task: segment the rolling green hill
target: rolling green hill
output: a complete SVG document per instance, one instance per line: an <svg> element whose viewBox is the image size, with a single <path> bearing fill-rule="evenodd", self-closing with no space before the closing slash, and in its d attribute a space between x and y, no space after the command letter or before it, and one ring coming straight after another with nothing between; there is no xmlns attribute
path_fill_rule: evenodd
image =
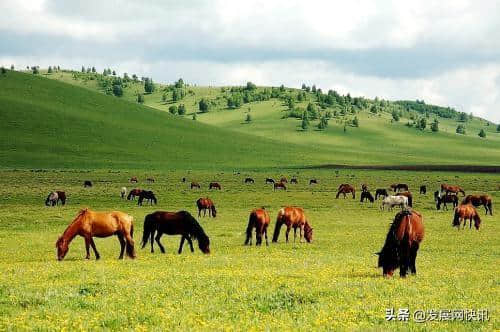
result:
<svg viewBox="0 0 500 332"><path fill-rule="evenodd" d="M3 167L138 168L179 169L228 169L317 166L328 164L363 165L413 165L436 164L459 165L498 165L500 160L500 134L496 133L496 126L480 118L467 119L467 135L456 135L457 119L437 116L434 112L427 117L427 129L421 130L404 125L419 120L417 111L404 109L395 103L362 99L363 105L355 109L350 106L346 114L337 113L339 105L325 105L316 100L313 93L284 87L282 95L249 102L229 108L226 100L234 96L229 87L211 87L183 86L184 99L172 102L173 85L156 85L156 90L150 94L144 94L145 103L137 103L137 94L144 93L143 83L130 80L123 85L123 97L106 96L111 92L102 83L104 77L99 74L85 74L65 71L49 74L43 71L41 76L9 71L0 78L0 95L2 126L0 159ZM318 109L318 119L311 118L308 130L301 130L301 120L290 116L291 112L286 100L287 94L293 97L302 92L304 99L294 101L294 110L305 110L309 102ZM168 114L169 106L184 104L187 113L183 116ZM327 129L318 130L316 125L325 113L330 111ZM198 113L198 103L203 97L211 107L207 113ZM430 132L429 126L435 117L439 120L439 132ZM255 87L255 95L269 93L271 88ZM401 118L399 122L392 121L391 109L399 112ZM488 135L484 140L476 135L482 127ZM359 119L359 128L349 125L355 116ZM193 113L197 113L197 121L190 120ZM247 112L253 121L245 123ZM374 104L377 108L376 112L369 111ZM448 108L439 108L448 113Z"/></svg>

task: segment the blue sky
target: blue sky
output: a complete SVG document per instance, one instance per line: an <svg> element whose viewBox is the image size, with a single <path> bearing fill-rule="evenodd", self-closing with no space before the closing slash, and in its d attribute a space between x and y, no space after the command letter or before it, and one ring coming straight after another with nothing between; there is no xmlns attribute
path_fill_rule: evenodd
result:
<svg viewBox="0 0 500 332"><path fill-rule="evenodd" d="M389 99L423 99L427 102L448 106L500 123L500 1L420 1L413 3L402 1L132 1L16 1L4 0L0 2L1 22L0 64L5 66L54 65L78 69L82 66L110 67L118 71L153 77L154 81L171 82L181 77L188 82L203 85L220 85L243 84L250 80L260 85L282 85L300 87L302 83L351 94Z"/></svg>

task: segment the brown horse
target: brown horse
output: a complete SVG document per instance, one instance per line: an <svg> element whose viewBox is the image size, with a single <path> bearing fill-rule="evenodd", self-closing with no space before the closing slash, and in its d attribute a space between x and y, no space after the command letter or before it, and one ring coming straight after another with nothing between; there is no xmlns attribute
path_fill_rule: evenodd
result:
<svg viewBox="0 0 500 332"><path fill-rule="evenodd" d="M247 228L246 232L246 236L245 245L251 245L252 239L252 232L254 227L256 231L256 245L261 245L262 241L262 235L265 234L266 245L269 245L267 233L267 229L270 223L270 217L267 211L263 208L259 209L254 209L250 214Z"/></svg>
<svg viewBox="0 0 500 332"><path fill-rule="evenodd" d="M199 183L197 182L191 182L191 189L196 188L200 189L201 187Z"/></svg>
<svg viewBox="0 0 500 332"><path fill-rule="evenodd" d="M274 190L278 189L282 189L286 191L287 190L286 185L282 182L278 182L280 183L274 183L274 187L273 185Z"/></svg>
<svg viewBox="0 0 500 332"><path fill-rule="evenodd" d="M130 182L132 183L133 182L138 183L138 178L135 176L134 176L130 178Z"/></svg>
<svg viewBox="0 0 500 332"><path fill-rule="evenodd" d="M143 190L141 189L135 188L137 189L132 189L129 193L127 197L127 200L135 200L135 196L140 196L140 195Z"/></svg>
<svg viewBox="0 0 500 332"><path fill-rule="evenodd" d="M463 194L465 197L465 193L464 191L460 186L444 184L441 184L441 192L445 192L446 194L451 193L453 193L458 195L459 192Z"/></svg>
<svg viewBox="0 0 500 332"><path fill-rule="evenodd" d="M62 260L68 252L70 243L76 235L84 236L86 249L86 259L90 259L89 245L93 248L96 258L99 259L100 257L92 237L108 237L117 234L121 247L119 259L122 259L126 247L127 254L131 259L136 257L134 248L133 233L133 217L125 213L119 211L107 212L96 212L86 208L81 210L70 225L66 229L56 242L57 254L58 260Z"/></svg>
<svg viewBox="0 0 500 332"><path fill-rule="evenodd" d="M378 254L378 267L382 267L384 277L391 277L395 269L400 267L400 277L405 277L409 268L412 274L416 274L416 269L415 262L419 246L424 237L424 227L422 215L416 211L405 210L397 213L386 237L385 243L382 249Z"/></svg>
<svg viewBox="0 0 500 332"><path fill-rule="evenodd" d="M474 218L474 225L477 230L479 230L481 220L477 211L472 204L461 204L456 208L452 225L457 227L459 231L461 222L463 219L463 228L465 228L467 219L471 220L470 221L470 230L472 227L472 221Z"/></svg>
<svg viewBox="0 0 500 332"><path fill-rule="evenodd" d="M312 242L313 234L313 228L309 224L302 208L296 207L284 207L279 210L277 218L274 232L272 242L277 242L279 236L280 230L283 224L287 225L286 236L286 242L288 242L289 232L293 226L294 232L294 243L296 239L296 231L299 227L300 233L299 242L302 242L302 238L303 232L305 238L308 243Z"/></svg>
<svg viewBox="0 0 500 332"><path fill-rule="evenodd" d="M221 190L221 187L219 183L215 182L211 182L209 185L209 189L211 190L212 189L216 189Z"/></svg>
<svg viewBox="0 0 500 332"><path fill-rule="evenodd" d="M280 182L283 183L288 183L287 178L285 177L281 177Z"/></svg>
<svg viewBox="0 0 500 332"><path fill-rule="evenodd" d="M409 189L408 185L403 183L398 183L400 184L393 184L389 187L395 192L404 191L409 191Z"/></svg>
<svg viewBox="0 0 500 332"><path fill-rule="evenodd" d="M151 244L151 252L154 253L154 241L155 239L162 253L165 253L165 249L159 240L163 234L172 235L182 235L178 252L181 255L185 239L187 240L190 246L191 252L194 252L192 238L197 239L200 250L206 254L210 253L209 243L210 244L209 238L194 217L188 211L171 212L161 211L157 211L146 216L144 222L144 228L142 242L142 247L143 249L150 238Z"/></svg>
<svg viewBox="0 0 500 332"><path fill-rule="evenodd" d="M408 198L408 206L412 207L413 206L412 201L413 203L413 197L411 192L407 191L403 192L399 192L395 195L398 196L404 196Z"/></svg>
<svg viewBox="0 0 500 332"><path fill-rule="evenodd" d="M442 204L443 206L443 211L444 209L448 210L447 205L447 203L452 203L453 207L454 208L458 206L458 199L457 195L453 194L449 194L441 195L440 191L435 191L434 193L434 197L436 202L436 206L437 210L440 210Z"/></svg>
<svg viewBox="0 0 500 332"><path fill-rule="evenodd" d="M338 191L336 197L338 199L341 193L342 195L343 193L344 198L346 198L346 194L348 193L352 193L352 196L354 200L355 198L355 188L352 186L348 184L341 184L338 189Z"/></svg>
<svg viewBox="0 0 500 332"><path fill-rule="evenodd" d="M204 216L206 216L206 212L208 209L209 213L209 218L211 215L214 219L216 216L216 212L217 214L216 208L213 202L210 198L206 197L208 198L199 198L196 203L199 211L198 217L201 217L201 213L202 209L204 212Z"/></svg>
<svg viewBox="0 0 500 332"><path fill-rule="evenodd" d="M467 195L464 199L462 203L463 204L469 204L469 203L476 207L483 206L484 206L486 215L487 215L489 211L490 215L492 215L492 200L491 196L490 196L486 194L482 195Z"/></svg>

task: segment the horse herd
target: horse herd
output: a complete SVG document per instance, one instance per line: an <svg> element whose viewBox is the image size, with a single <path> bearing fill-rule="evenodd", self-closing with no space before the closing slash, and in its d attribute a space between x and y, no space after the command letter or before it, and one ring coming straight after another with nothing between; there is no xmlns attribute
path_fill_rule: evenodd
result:
<svg viewBox="0 0 500 332"><path fill-rule="evenodd" d="M392 210L396 205L402 209L394 218L386 237L384 245L379 254L378 264L383 270L383 275L387 277L392 276L395 269L400 268L400 277L405 277L408 272L416 273L415 262L419 246L424 236L424 227L422 214L412 209L413 197L407 185L402 183L389 185L394 194L390 195L387 189L381 188L376 189L374 198L365 184L361 185L361 202L367 200L373 203L377 198L382 198L381 210L387 207ZM70 242L78 235L85 239L86 259L90 259L90 246L93 250L97 260L100 257L92 237L107 237L116 235L120 243L120 252L119 259L123 258L125 252L131 259L136 257L133 236L134 229L132 216L119 211L107 212L96 212L86 208L80 211L56 242L58 260L62 260L68 252ZM155 240L161 252L165 254L165 249L160 241L163 234L172 235L181 235L178 253L182 253L184 242L187 241L192 252L194 251L192 239L196 239L200 250L206 254L210 254L210 241L208 236L195 218L187 211L172 212L157 211L145 216L142 243L142 249L150 242L153 254ZM440 210L441 204L447 210L446 203L452 203L454 208L453 225L459 229L462 221L464 229L468 220L479 230L481 219L475 207L484 206L486 213L492 215L492 201L490 195L468 195L458 186L442 184L440 189L434 193L436 208ZM278 210L272 242L277 242L282 226L286 225L285 242L289 242L289 233L293 227L294 233L294 243L299 229L299 243L303 238L310 243L313 238L313 230L302 207L287 206ZM253 230L255 229L256 245L261 245L263 238L269 246L267 230L271 220L268 211L263 207L252 210L249 215L244 245L252 245ZM211 199L207 197L197 199L198 217L206 216L207 210L209 217L215 218L217 214L216 206ZM156 197L152 191L132 189L127 196L128 201L139 197L138 205L142 205L144 198L152 204L158 203ZM45 202L46 206L54 206L61 202L63 206L66 201L66 194L62 191L55 191L50 193ZM343 194L345 199L348 193L355 199L355 188L349 184L342 184L338 187L336 198ZM272 183L286 189L286 178L281 178L279 182L266 178L265 183ZM208 188L221 190L220 184L212 182ZM421 185L419 192L422 196L427 192L426 185ZM120 191L121 199L125 198L127 189L123 186ZM465 197L459 206L458 199L459 193ZM246 178L243 183L254 183L253 178ZM311 179L309 184L317 184L317 179ZM294 177L290 182L295 184L299 181ZM137 183L137 178L133 177L129 181ZM199 183L191 182L191 189L196 183L200 187ZM148 178L148 182L154 182L154 178ZM84 186L88 187L89 182L85 181Z"/></svg>

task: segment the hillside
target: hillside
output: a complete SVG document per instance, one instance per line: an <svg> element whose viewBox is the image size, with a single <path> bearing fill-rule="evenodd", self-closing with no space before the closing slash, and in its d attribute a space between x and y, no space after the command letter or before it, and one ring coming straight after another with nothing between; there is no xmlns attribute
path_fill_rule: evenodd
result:
<svg viewBox="0 0 500 332"><path fill-rule="evenodd" d="M449 118L433 113L427 115L427 128L423 130L407 126L407 122L417 122L425 116L402 102L377 101L359 98L342 105L319 100L317 93L296 89L255 87L250 95L243 87L201 87L185 85L178 89L173 85L155 84L155 92L144 94L144 83L131 80L123 83L123 97L108 96L111 86L103 87L102 82L116 79L93 73L89 74L64 71L49 74L43 71L38 75L8 71L0 80L0 97L3 122L1 159L3 167L141 168L186 169L209 168L216 169L229 168L296 167L332 164L359 165L412 165L435 164L462 165L498 165L500 158L500 134L496 133L496 126L479 118L467 119L465 136L454 133L458 122L452 109L439 107L434 108ZM295 118L297 112L304 112L309 104L313 105L318 118L311 117L308 130L301 130L301 118ZM185 115L170 115L168 109L182 104L186 107ZM319 120L328 116L328 126L321 131L317 127ZM439 122L439 132L433 132L428 128L435 117ZM209 106L208 112L199 112L199 102L203 98ZM174 103L172 99L175 89L183 90L183 97ZM476 135L482 127L488 136L484 140ZM401 116L399 122L391 121L394 110ZM137 103L137 94L143 94L144 104ZM359 127L351 126L354 116L358 119ZM229 106L228 99L234 100L236 106ZM248 112L251 116L250 124L245 121ZM195 112L198 121L190 120ZM249 95L253 100L245 102ZM340 100L348 98L340 95Z"/></svg>

